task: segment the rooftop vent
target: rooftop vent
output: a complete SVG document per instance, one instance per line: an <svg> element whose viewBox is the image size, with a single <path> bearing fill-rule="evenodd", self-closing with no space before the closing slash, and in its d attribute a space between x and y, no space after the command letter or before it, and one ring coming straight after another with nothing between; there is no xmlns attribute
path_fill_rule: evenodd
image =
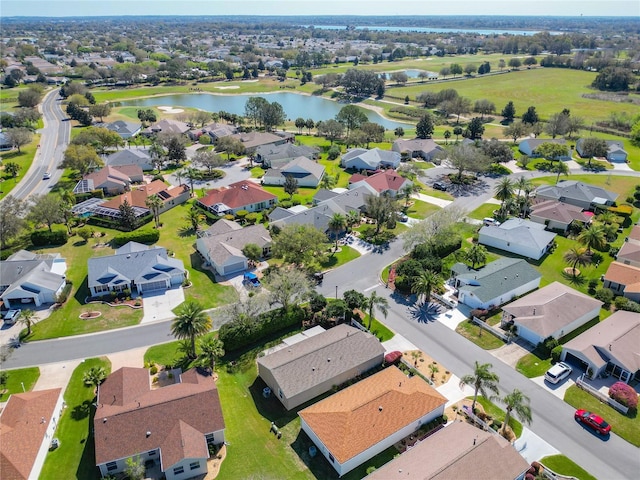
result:
<svg viewBox="0 0 640 480"><path fill-rule="evenodd" d="M383 410L383 406L379 406L378 408L379 412L382 412Z"/></svg>
<svg viewBox="0 0 640 480"><path fill-rule="evenodd" d="M151 434L151 431L147 431L146 434L147 439Z"/></svg>

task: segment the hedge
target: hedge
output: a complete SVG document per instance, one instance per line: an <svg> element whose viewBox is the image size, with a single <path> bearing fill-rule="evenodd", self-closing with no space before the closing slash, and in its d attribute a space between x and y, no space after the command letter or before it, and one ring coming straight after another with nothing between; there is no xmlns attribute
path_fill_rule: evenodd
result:
<svg viewBox="0 0 640 480"><path fill-rule="evenodd" d="M131 241L148 244L156 243L159 239L161 233L157 230L142 230L123 234L115 236L113 242L117 247L121 246Z"/></svg>
<svg viewBox="0 0 640 480"><path fill-rule="evenodd" d="M219 339L222 341L227 352L239 349L252 344L265 337L282 330L288 329L294 326L301 326L305 315L304 310L300 307L296 306L291 308L288 312L284 312L282 308L263 313L258 318L248 321L244 319L240 320L234 320L221 326L219 332Z"/></svg>
<svg viewBox="0 0 640 480"><path fill-rule="evenodd" d="M66 243L68 239L67 231L61 230L50 231L48 230L37 230L31 234L31 241L33 245L37 247L41 246L54 245L62 245Z"/></svg>

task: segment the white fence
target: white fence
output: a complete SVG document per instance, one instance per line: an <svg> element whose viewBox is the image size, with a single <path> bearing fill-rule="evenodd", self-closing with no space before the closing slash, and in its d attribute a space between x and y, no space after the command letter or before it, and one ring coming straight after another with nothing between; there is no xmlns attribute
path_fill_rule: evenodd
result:
<svg viewBox="0 0 640 480"><path fill-rule="evenodd" d="M489 332L495 336L501 339L507 343L510 343L511 337L508 335L502 333L496 329L488 325L480 319L474 316L472 318L472 322L477 325L484 330Z"/></svg>
<svg viewBox="0 0 640 480"><path fill-rule="evenodd" d="M584 375L581 375L576 381L576 385L580 388L586 391L600 400L626 415L628 411L628 407L621 404L607 395L594 388L583 380Z"/></svg>

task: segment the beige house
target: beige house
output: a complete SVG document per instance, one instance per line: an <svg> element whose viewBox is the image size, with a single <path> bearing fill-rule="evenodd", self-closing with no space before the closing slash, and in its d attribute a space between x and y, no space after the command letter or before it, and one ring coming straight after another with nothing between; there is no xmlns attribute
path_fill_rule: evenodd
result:
<svg viewBox="0 0 640 480"><path fill-rule="evenodd" d="M544 224L549 230L559 230L566 232L571 224L575 222L585 225L591 222L592 216L584 213L582 207L577 206L552 200L546 200L535 204L531 207L530 220L537 223Z"/></svg>
<svg viewBox="0 0 640 480"><path fill-rule="evenodd" d="M640 302L640 267L629 264L622 263L617 260L611 263L604 276L604 288L609 288L617 295L621 295L635 302Z"/></svg>
<svg viewBox="0 0 640 480"><path fill-rule="evenodd" d="M402 454L367 476L365 480L441 480L486 479L520 480L530 466L508 441L500 436L479 429L465 422L453 422L445 428L418 443Z"/></svg>
<svg viewBox="0 0 640 480"><path fill-rule="evenodd" d="M503 314L501 322L503 326L513 324L517 329L517 335L534 345L542 342L549 337L557 339L568 334L598 316L603 303L572 288L558 282L554 282L546 286L514 301L503 307Z"/></svg>
<svg viewBox="0 0 640 480"><path fill-rule="evenodd" d="M625 238L625 242L617 253L616 258L617 261L626 265L632 265L630 266L640 267L640 225L635 225L631 231L628 237Z"/></svg>
<svg viewBox="0 0 640 480"><path fill-rule="evenodd" d="M613 376L627 383L633 379L640 379L640 314L626 311L618 311L609 317L563 345L562 361L580 365L587 370L591 369L591 377L595 378L603 372L609 373Z"/></svg>
<svg viewBox="0 0 640 480"><path fill-rule="evenodd" d="M384 359L385 349L375 336L345 324L341 324L324 332L293 344L287 341L281 349L258 358L258 369L259 375L288 411L328 391L334 386L339 385L373 368L381 365Z"/></svg>
<svg viewBox="0 0 640 480"><path fill-rule="evenodd" d="M347 473L415 431L428 422L443 415L447 399L418 376L409 377L395 366L391 366L299 412L302 430L306 433L340 476Z"/></svg>
<svg viewBox="0 0 640 480"><path fill-rule="evenodd" d="M63 403L62 388L28 392L11 395L0 416L0 476L5 480L38 479L52 441L62 411Z"/></svg>

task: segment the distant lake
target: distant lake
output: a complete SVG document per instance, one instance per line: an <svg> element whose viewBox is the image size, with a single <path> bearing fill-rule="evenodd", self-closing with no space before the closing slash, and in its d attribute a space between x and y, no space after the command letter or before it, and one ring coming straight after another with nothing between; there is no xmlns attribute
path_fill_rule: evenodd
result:
<svg viewBox="0 0 640 480"><path fill-rule="evenodd" d="M355 30L388 31L410 32L427 33L465 33L470 34L493 35L509 34L512 35L522 35L531 36L541 31L519 30L481 29L466 29L444 28L420 27L384 26L378 26L372 25L370 26L355 26ZM347 25L305 25L305 27L313 27L317 29L328 30L347 30ZM553 31L548 33L556 35L562 34L562 32Z"/></svg>
<svg viewBox="0 0 640 480"><path fill-rule="evenodd" d="M261 97L270 102L278 102L283 108L287 118L293 121L299 117L306 119L311 118L316 122L333 119L346 104L333 101L325 98L298 94L289 92L278 92L270 94L241 94L233 95L187 94L180 94L138 99L119 102L122 106L148 107L153 106L187 107L196 108L211 112L223 111L234 114L245 115L245 106L248 99L254 97ZM374 111L362 108L368 120L383 126L386 130L393 130L398 127L405 128L412 125L408 123L389 120Z"/></svg>

